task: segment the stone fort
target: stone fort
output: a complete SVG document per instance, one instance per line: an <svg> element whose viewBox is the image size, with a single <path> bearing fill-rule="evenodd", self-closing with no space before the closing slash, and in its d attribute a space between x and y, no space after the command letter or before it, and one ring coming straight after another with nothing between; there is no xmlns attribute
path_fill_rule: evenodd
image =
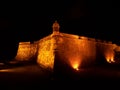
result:
<svg viewBox="0 0 120 90"><path fill-rule="evenodd" d="M64 33L60 32L60 26L58 22L56 21L52 24L53 33L37 41L32 42L19 42L19 45L16 57L15 56L15 60L21 61L25 61L36 60L37 63L43 67L53 69L54 65L54 63L58 61L59 62L69 66L75 69L79 69L81 67L85 67L90 65L94 65L97 62L104 61L110 63L119 63L119 59L116 53L120 51L120 47L112 42L99 40L94 38L91 38L83 36L76 35Z"/></svg>

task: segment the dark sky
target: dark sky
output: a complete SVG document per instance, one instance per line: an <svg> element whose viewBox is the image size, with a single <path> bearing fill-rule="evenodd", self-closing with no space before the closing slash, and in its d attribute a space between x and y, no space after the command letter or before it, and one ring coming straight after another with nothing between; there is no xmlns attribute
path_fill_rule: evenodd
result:
<svg viewBox="0 0 120 90"><path fill-rule="evenodd" d="M0 10L0 39L2 44L2 48L4 45L4 47L9 46L6 44L12 45L8 48L14 47L16 43L16 42L23 41L28 41L37 40L52 33L52 27L51 27L54 21L56 20L60 23L61 29L60 27L61 32L69 33L91 37L115 42L115 43L119 43L120 36L119 35L119 29L120 29L119 25L120 17L120 13L119 15L120 10L116 3L110 0L109 1L103 0L41 0L38 2L17 2L10 2L4 3Z"/></svg>
<svg viewBox="0 0 120 90"><path fill-rule="evenodd" d="M7 4L1 8L0 25L0 31L2 35L7 33L9 37L10 36L15 37L17 40L17 37L20 41L27 40L33 40L41 38L53 32L51 27L53 22L56 20L60 23L62 32L71 33L75 34L88 36L90 37L94 37L107 40L114 40L119 38L118 31L115 29L119 28L116 21L119 21L119 15L118 12L120 11L113 8L112 7L112 1L106 2L108 1L96 0L49 0L42 0L38 2L16 2L16 4ZM115 25L116 27L117 28L113 28ZM111 28L113 29L111 30L110 30Z"/></svg>

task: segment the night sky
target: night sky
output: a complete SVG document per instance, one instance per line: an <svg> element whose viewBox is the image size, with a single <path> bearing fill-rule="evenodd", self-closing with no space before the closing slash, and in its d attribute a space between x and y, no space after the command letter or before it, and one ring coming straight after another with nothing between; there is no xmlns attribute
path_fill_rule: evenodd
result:
<svg viewBox="0 0 120 90"><path fill-rule="evenodd" d="M11 2L2 6L1 5L0 14L0 37L1 43L2 43L0 48L3 47L9 46L7 50L6 48L2 48L1 53L2 52L6 49L6 51L14 50L12 51L15 52L15 51L17 47L16 47L19 41L30 41L39 40L39 39L52 33L52 25L55 20L56 20L60 23L61 29L60 27L61 32L70 33L95 38L113 42L119 44L119 38L120 40L119 31L120 27L119 26L120 17L120 13L119 15L120 10L117 6L115 2L114 5L111 0L110 1L100 0L52 0L41 0L38 2Z"/></svg>

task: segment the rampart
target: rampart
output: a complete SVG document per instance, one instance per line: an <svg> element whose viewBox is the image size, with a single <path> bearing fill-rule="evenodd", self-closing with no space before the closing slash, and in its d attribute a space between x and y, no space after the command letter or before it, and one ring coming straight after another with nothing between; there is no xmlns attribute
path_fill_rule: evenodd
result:
<svg viewBox="0 0 120 90"><path fill-rule="evenodd" d="M29 60L36 58L37 63L45 67L49 68L53 68L54 66L54 60L55 62L56 58L60 60L59 61L68 65L74 68L77 68L92 65L96 63L96 62L100 62L102 60L106 61L109 63L113 63L115 62L114 58L115 52L115 48L118 47L117 45L112 43L112 42L103 41L94 39L95 38L90 38L82 36L75 35L63 33L60 33L57 35L52 34L39 40L32 43L28 42L21 42L20 41L18 50L17 55L15 58L15 59L20 61Z"/></svg>

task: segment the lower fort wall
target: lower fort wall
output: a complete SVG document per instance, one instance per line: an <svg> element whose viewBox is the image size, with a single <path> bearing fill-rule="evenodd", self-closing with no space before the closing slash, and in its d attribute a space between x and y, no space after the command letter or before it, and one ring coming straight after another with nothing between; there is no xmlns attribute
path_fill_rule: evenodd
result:
<svg viewBox="0 0 120 90"><path fill-rule="evenodd" d="M28 61L32 59L30 58L36 57L38 63L44 66L48 67L53 68L54 64L54 61L56 57L56 53L57 53L57 57L59 57L60 62L64 62L65 63L71 67L75 68L78 67L82 67L92 65L96 63L97 62L107 62L112 63L110 62L115 62L114 58L115 52L114 54L114 50L117 46L117 45L110 42L108 42L97 40L93 38L89 38L81 36L75 36L71 35L64 34L60 35L54 36L49 35L49 36L39 40L33 43L27 42L20 42L19 45L17 54L15 58L16 60L23 61Z"/></svg>

